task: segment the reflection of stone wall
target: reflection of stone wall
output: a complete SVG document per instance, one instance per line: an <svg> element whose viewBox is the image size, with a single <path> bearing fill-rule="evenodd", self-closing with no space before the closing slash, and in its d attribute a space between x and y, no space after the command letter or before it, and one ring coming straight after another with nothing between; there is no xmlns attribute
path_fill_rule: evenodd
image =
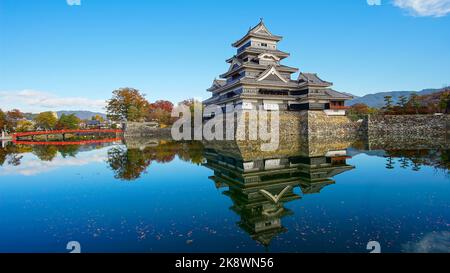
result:
<svg viewBox="0 0 450 273"><path fill-rule="evenodd" d="M153 138L149 137L134 137L126 136L124 139L124 144L130 149L140 149L142 150L148 147L154 147L159 146L162 139L158 137Z"/></svg>
<svg viewBox="0 0 450 273"><path fill-rule="evenodd" d="M126 125L125 130L125 134L124 132L125 137L162 137L162 138L171 136L170 128L155 128L154 126L154 122L128 122Z"/></svg>
<svg viewBox="0 0 450 273"><path fill-rule="evenodd" d="M368 124L368 141L370 149L410 149L433 148L449 148L448 141L449 136L447 130L450 124L450 115L443 115L439 116L429 115L389 115L385 116L370 116Z"/></svg>

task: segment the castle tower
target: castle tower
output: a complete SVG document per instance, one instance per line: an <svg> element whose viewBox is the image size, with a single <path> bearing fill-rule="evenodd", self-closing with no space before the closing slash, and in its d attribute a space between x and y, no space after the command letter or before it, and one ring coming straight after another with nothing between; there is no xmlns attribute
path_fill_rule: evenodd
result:
<svg viewBox="0 0 450 273"><path fill-rule="evenodd" d="M305 110L317 110L324 111L330 115L345 115L344 101L353 97L330 89L332 83L321 80L316 74L308 73L300 73L298 79L293 79L292 75L300 70L297 68L283 65L282 61L291 55L278 49L278 44L283 38L270 32L262 20L257 25L249 30L243 37L232 44L236 49L236 54L228 60L229 66L228 71L220 75L220 79L215 79L208 91L212 93L212 97L203 102L207 105L215 104L224 108L227 104L232 104L236 107L245 110L259 109L272 110L300 111Z"/></svg>

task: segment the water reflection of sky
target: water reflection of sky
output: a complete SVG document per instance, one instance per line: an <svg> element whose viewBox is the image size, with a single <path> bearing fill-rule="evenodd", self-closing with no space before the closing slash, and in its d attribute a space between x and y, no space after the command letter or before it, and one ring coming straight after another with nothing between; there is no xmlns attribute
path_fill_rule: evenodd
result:
<svg viewBox="0 0 450 273"><path fill-rule="evenodd" d="M82 152L73 157L64 157L60 154L50 161L42 161L35 155L29 153L19 154L19 156L22 156L20 165L14 166L10 164L6 164L0 168L0 176L12 175L19 174L17 175L31 176L58 170L62 168L86 166L97 163L102 163L106 161L108 148L101 148L101 149Z"/></svg>
<svg viewBox="0 0 450 273"><path fill-rule="evenodd" d="M264 247L237 225L241 217L230 209L234 202L223 193L227 188L217 189L209 177L214 174L210 169L176 158L168 164L152 161L140 178L133 181L118 180L106 161L110 147L98 149L80 152L74 157L57 155L52 161L42 161L30 153L24 154L19 166L4 164L0 169L0 217L3 223L0 227L0 251L27 252L64 252L67 241L75 240L80 242L84 252L108 251L115 252L236 252L272 251L281 252L332 252L337 251L366 252L367 241L374 240L381 242L382 251L396 252L403 251L449 251L450 211L450 181L446 173L427 166L422 166L419 172L400 168L398 159L394 159L395 169L386 169L386 158L359 153L346 163L357 167L334 177L335 183L324 188L318 194L304 195L298 187L294 190L302 199L286 203L285 207L294 213L281 219L287 231L274 237L268 247Z"/></svg>

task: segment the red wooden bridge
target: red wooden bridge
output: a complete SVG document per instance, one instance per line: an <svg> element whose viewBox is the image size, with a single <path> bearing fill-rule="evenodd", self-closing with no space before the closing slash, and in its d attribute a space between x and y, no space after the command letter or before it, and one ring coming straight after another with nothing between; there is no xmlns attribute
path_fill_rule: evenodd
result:
<svg viewBox="0 0 450 273"><path fill-rule="evenodd" d="M40 131L28 132L20 132L12 134L12 141L17 144L40 145L80 145L94 143L100 143L120 141L120 138L114 138L91 140L69 141L24 141L19 138L26 137L32 137L42 135L62 135L64 140L65 134L97 134L104 133L115 134L119 134L123 132L122 130L118 129L88 129L84 130L78 129L69 129L65 130Z"/></svg>

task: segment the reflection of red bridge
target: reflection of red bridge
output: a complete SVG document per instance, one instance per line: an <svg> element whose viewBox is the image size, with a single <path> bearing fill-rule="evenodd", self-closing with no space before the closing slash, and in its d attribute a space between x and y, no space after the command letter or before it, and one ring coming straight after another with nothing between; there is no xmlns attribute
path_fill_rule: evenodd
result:
<svg viewBox="0 0 450 273"><path fill-rule="evenodd" d="M17 144L34 145L79 145L97 143L104 143L120 141L122 139L117 137L117 133L118 134L122 133L122 130L116 129L97 129L79 130L73 129L75 130L61 130L45 131L23 132L19 132L12 135L12 141ZM87 140L73 141L24 141L19 138L25 137L29 137L34 138L34 136L44 135L48 137L50 135L62 135L63 140L66 134L75 134L79 135L86 134L103 134L116 134L115 138Z"/></svg>
<svg viewBox="0 0 450 273"><path fill-rule="evenodd" d="M97 144L103 143L107 143L118 142L122 140L121 138L111 138L109 139L94 140L74 141L13 141L15 144L20 145L44 145L55 146L76 145Z"/></svg>

